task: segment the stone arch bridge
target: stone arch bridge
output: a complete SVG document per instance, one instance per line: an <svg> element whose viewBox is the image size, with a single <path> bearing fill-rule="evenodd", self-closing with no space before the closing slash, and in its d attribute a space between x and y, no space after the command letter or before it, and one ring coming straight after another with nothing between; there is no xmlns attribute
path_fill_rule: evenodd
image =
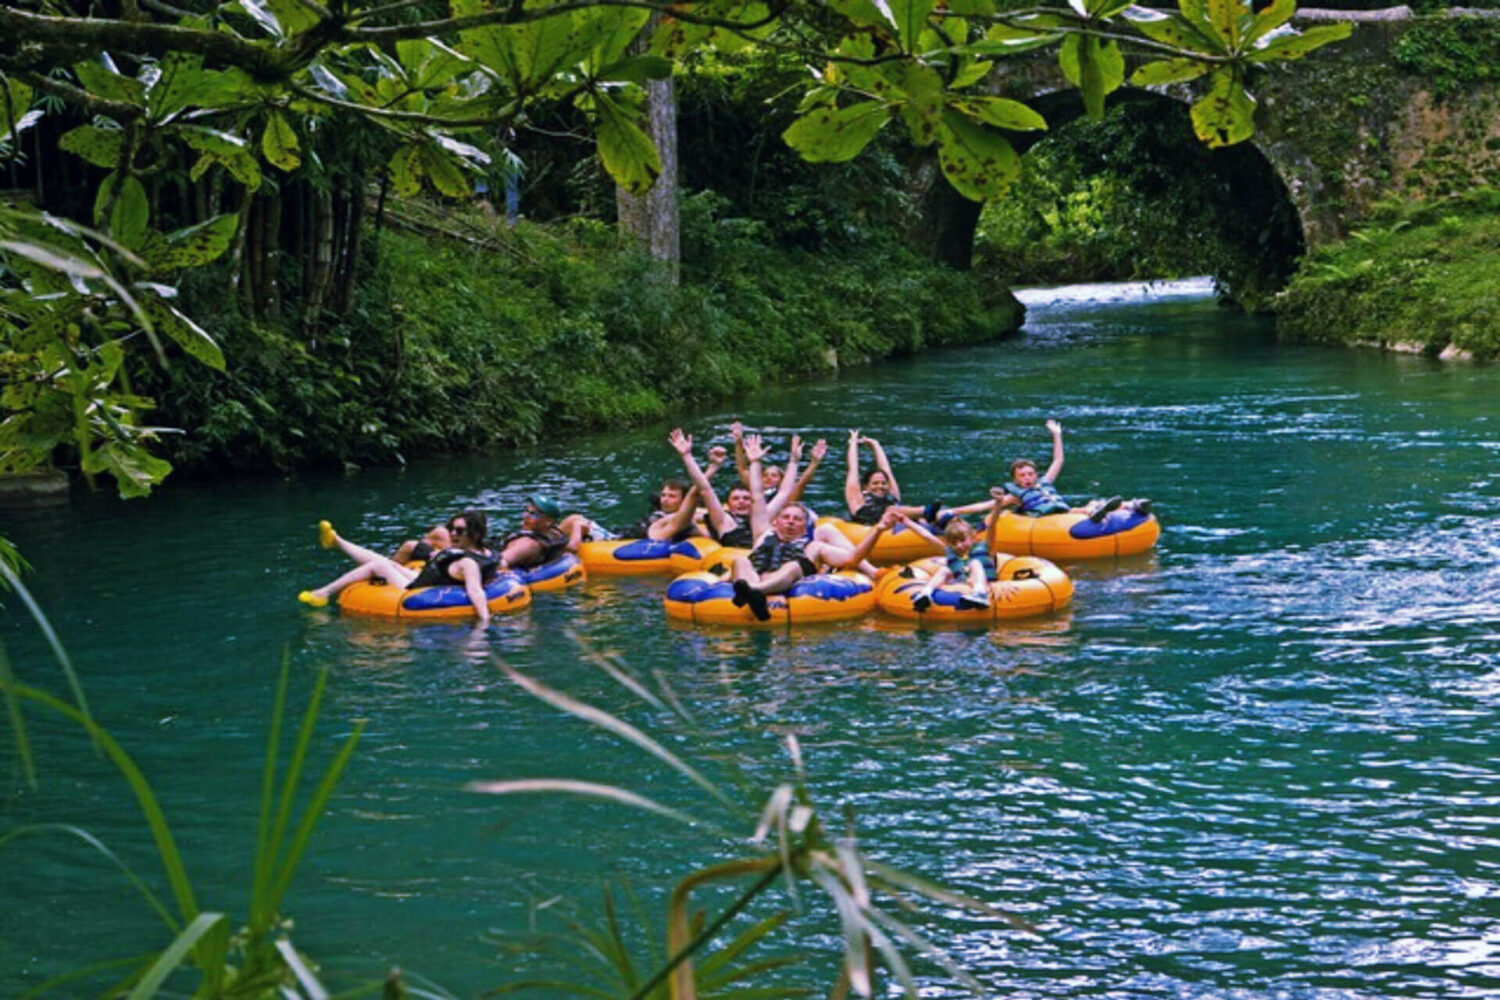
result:
<svg viewBox="0 0 1500 1000"><path fill-rule="evenodd" d="M1251 89L1257 100L1255 146L1281 180L1299 216L1307 247L1342 237L1379 200L1447 193L1480 184L1500 185L1500 79L1491 78L1439 95L1431 81L1399 67L1393 54L1398 40L1414 26L1456 16L1486 20L1488 29L1500 31L1500 11L1454 9L1436 17L1418 18L1406 6L1377 11L1300 10L1299 23L1354 20L1352 36L1297 61L1267 66ZM1054 57L1040 55L1003 60L991 80L995 93L1022 100L1040 111L1053 129L1084 113L1078 93L1061 75ZM967 221L970 247L979 207L934 191L930 185L922 198L935 254L957 264L965 253L961 234ZM1191 83L1143 91L1126 86L1111 96L1111 101L1168 100L1189 103L1195 98ZM1013 134L1012 140L1021 151L1045 137L1046 133ZM1127 59L1127 74L1140 63Z"/></svg>

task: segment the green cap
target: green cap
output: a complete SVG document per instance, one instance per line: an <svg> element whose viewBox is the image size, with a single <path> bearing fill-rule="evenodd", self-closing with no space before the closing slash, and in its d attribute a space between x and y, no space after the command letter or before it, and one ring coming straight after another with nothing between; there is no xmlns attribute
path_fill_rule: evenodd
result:
<svg viewBox="0 0 1500 1000"><path fill-rule="evenodd" d="M537 513L555 520L561 517L561 507L553 497L541 494L535 494L527 497L527 501L536 509Z"/></svg>

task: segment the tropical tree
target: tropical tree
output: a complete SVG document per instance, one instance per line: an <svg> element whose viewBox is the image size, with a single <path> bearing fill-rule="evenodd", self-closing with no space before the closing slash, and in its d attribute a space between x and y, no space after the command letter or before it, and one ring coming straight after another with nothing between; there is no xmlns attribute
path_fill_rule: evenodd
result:
<svg viewBox="0 0 1500 1000"><path fill-rule="evenodd" d="M1044 129L1044 118L1024 104L985 91L995 60L1049 46L1093 116L1126 80L1126 53L1143 59L1129 79L1139 87L1202 80L1191 114L1199 137L1211 146L1241 142L1254 132L1250 74L1260 64L1297 58L1348 33L1348 24L1293 29L1294 0L1276 0L1259 11L1251 0L1180 0L1176 12L1153 11L1119 0L1070 0L1069 5L1005 9L993 0L770 0L306 0L123 0L104 17L80 0L25 0L0 7L0 150L16 151L21 135L46 115L70 115L79 122L60 136L59 147L90 165L97 182L88 226L18 203L0 212L1 471L43 464L60 444L76 448L84 474L109 473L126 497L146 492L170 470L150 449L158 429L140 420L151 402L131 393L124 357L146 343L164 363L226 364L213 338L173 304L177 277L227 255L234 292L251 298L253 310L276 309L277 276L254 263L264 252L277 192L312 177L300 317L313 334L357 248L365 176L356 169L336 193L326 181L329 159L349 143L328 137L353 122L369 132L365 149L383 160L382 185L400 194L461 198L501 146L501 131L548 105L574 107L592 122L599 159L618 185L633 196L649 190L664 166L644 124L645 87L695 52L750 44L797 54L812 70L786 141L812 162L848 161L894 121L919 149L932 150L948 184L974 202L1002 197L1021 167L1006 132Z"/></svg>

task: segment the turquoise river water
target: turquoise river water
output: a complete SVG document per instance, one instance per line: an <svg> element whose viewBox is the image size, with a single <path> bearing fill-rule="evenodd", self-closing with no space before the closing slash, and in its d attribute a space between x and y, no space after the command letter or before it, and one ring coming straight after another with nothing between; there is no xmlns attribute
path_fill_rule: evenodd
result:
<svg viewBox="0 0 1500 1000"><path fill-rule="evenodd" d="M315 543L314 522L327 516L349 537L388 546L466 504L512 519L533 484L614 523L638 517L644 493L676 465L660 427L587 437L502 455L324 476L171 484L147 502L79 495L68 508L0 514L0 527L36 564L29 582L69 648L100 721L131 751L162 797L203 906L244 917L264 740L278 661L288 650L299 707L320 667L331 675L315 752L324 760L358 718L366 733L286 903L296 942L343 988L398 964L465 998L518 979L579 974L581 952L533 953L530 933L595 919L601 884L630 886L653 921L672 881L745 845L619 806L559 797L495 798L463 790L466 781L550 776L613 782L749 835L759 803L790 772L783 737L797 734L814 797L836 829L849 814L869 854L1025 917L1022 929L940 905L911 919L998 995L1007 997L1456 998L1500 995L1500 368L1377 353L1279 345L1267 324L1217 311L1200 283L1037 292L1021 338L841 373L829 382L779 387L683 419L702 445L737 415L783 440L795 428L834 447L810 499L827 510L838 505L845 429L856 425L885 442L908 499L979 497L1015 455L1047 456L1046 417L1068 429L1064 493L1154 496L1166 531L1149 558L1073 565L1075 604L1060 616L989 630L925 630L880 620L787 633L692 630L665 623L658 580L594 581L477 633L460 626L398 627L301 608L293 595L343 568ZM167 932L108 863L75 838L21 837L0 848L0 991L8 995L67 969L164 946ZM8 733L0 748L0 833L27 823L72 822L89 829L165 894L146 829L118 775L71 728L31 712L42 786L31 792L18 779ZM737 817L646 754L534 700L501 677L495 658L632 721L698 765L750 811ZM840 938L831 910L809 890L770 953L806 956L762 982L830 989ZM19 603L5 600L0 635L21 678L59 692L63 681ZM692 721L641 702L581 656L579 642L617 655L653 691L666 684ZM962 994L940 967L916 961L926 996ZM753 913L791 906L784 892L771 892Z"/></svg>

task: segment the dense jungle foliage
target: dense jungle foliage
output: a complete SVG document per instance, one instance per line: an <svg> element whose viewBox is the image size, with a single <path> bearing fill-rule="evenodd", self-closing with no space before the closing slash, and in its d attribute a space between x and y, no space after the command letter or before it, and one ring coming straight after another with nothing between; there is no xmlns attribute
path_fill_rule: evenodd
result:
<svg viewBox="0 0 1500 1000"><path fill-rule="evenodd" d="M1375 222L1338 244L1317 249L1277 302L1279 330L1287 337L1300 340L1411 346L1434 356L1451 347L1485 359L1500 357L1500 189L1487 188L1448 199L1418 204L1384 205Z"/></svg>

